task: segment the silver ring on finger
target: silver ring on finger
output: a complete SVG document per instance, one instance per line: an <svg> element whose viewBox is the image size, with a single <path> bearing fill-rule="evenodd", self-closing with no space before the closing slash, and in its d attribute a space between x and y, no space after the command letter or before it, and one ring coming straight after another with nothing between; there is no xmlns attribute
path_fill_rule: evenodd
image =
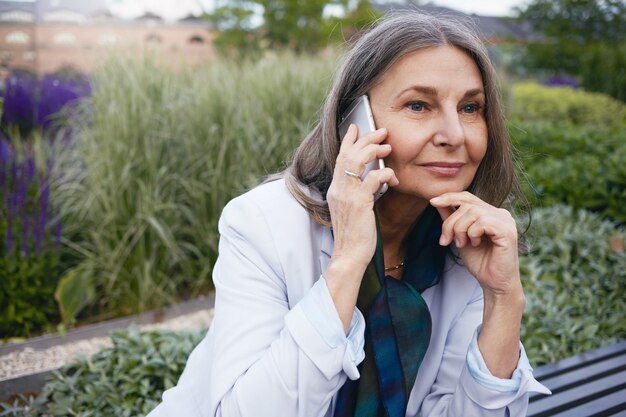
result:
<svg viewBox="0 0 626 417"><path fill-rule="evenodd" d="M360 176L357 174L353 172L348 170L344 170L344 173L348 176L353 178L360 179Z"/></svg>

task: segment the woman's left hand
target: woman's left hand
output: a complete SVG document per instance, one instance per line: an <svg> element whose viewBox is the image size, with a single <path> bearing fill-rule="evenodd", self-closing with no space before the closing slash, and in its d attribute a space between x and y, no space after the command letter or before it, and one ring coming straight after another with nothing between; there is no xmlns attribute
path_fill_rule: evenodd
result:
<svg viewBox="0 0 626 417"><path fill-rule="evenodd" d="M450 192L430 200L431 205L437 208L443 220L440 244L444 246L454 242L466 267L477 278L483 290L497 296L513 294L521 289L518 254L518 235L515 221L507 210L490 205L469 192Z"/></svg>

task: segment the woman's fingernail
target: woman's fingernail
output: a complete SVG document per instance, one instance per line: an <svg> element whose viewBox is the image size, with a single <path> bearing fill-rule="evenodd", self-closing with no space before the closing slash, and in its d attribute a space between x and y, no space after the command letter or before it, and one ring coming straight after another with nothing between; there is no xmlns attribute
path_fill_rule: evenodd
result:
<svg viewBox="0 0 626 417"><path fill-rule="evenodd" d="M436 198L432 198L430 201L431 203L435 203L435 204L441 201L441 197L434 197Z"/></svg>

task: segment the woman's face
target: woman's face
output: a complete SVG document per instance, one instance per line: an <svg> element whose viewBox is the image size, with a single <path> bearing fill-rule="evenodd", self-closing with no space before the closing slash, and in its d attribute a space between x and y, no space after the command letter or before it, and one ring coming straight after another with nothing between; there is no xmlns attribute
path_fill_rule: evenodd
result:
<svg viewBox="0 0 626 417"><path fill-rule="evenodd" d="M392 153L385 159L386 165L394 169L399 182L392 192L406 194L427 200L447 192L466 190L470 184L486 151L488 134L484 115L485 97L481 75L474 61L463 50L450 46L439 46L413 52L402 57L383 75L381 81L370 90L369 94L376 126L388 128L388 136L385 142L392 146Z"/></svg>

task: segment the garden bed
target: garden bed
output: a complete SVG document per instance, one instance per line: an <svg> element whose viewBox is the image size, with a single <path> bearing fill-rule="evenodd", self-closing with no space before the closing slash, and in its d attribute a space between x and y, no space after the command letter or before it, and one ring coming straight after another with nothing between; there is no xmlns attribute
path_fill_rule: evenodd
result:
<svg viewBox="0 0 626 417"><path fill-rule="evenodd" d="M44 384L48 375L54 370L59 368L81 355L89 357L105 347L111 347L110 332L136 326L142 331L157 330L171 330L178 331L207 329L213 317L214 294L205 297L177 304L171 307L159 309L133 316L85 326L68 331L64 336L57 333L33 338L22 342L0 345L0 402L18 394L38 392Z"/></svg>

